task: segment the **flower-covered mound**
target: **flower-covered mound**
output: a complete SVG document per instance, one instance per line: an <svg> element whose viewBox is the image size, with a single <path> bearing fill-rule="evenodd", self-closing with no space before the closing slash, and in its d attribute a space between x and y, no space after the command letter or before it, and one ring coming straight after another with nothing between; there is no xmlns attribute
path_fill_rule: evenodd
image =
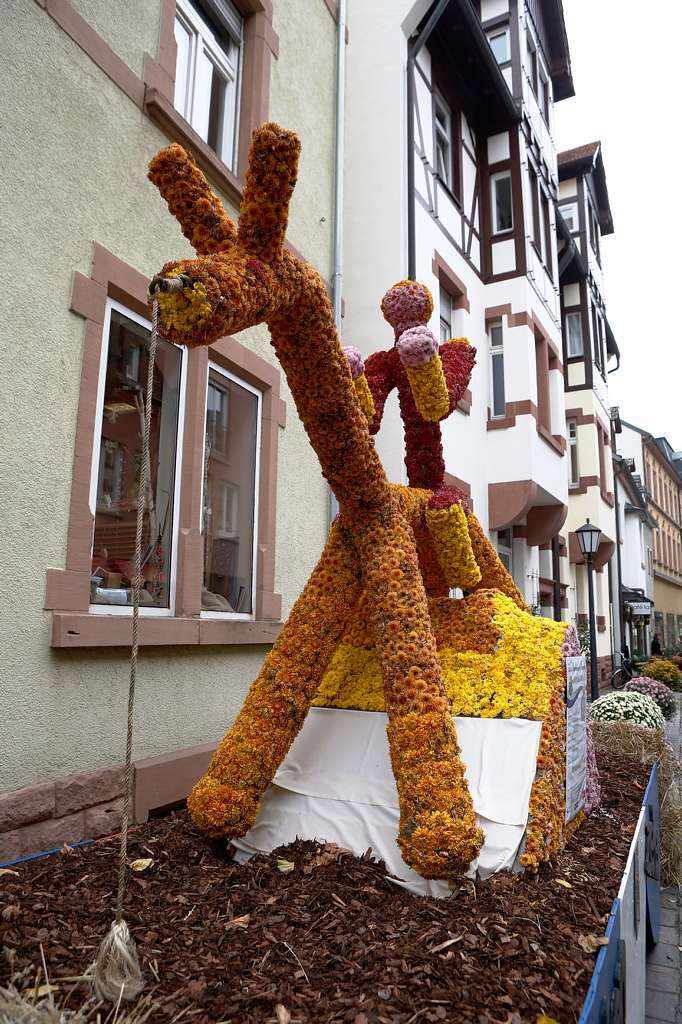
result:
<svg viewBox="0 0 682 1024"><path fill-rule="evenodd" d="M637 692L608 693L594 701L590 708L590 715L594 721L631 721L649 728L663 730L665 726L665 719L659 707L652 698Z"/></svg>
<svg viewBox="0 0 682 1024"><path fill-rule="evenodd" d="M513 599L495 590L479 590L462 599L430 598L429 611L452 715L488 718L526 718L543 721L535 782L532 789L529 809L530 819L521 863L532 871L561 848L578 820L565 827L565 688L564 657L580 654L574 630L566 624L531 615L519 608ZM385 706L380 669L368 624L369 602L364 593L324 676L315 703L322 706L382 712ZM599 786L591 742L588 735L588 785L586 793L587 813L599 803Z"/></svg>
<svg viewBox="0 0 682 1024"><path fill-rule="evenodd" d="M566 624L523 612L509 597L495 590L480 590L462 599L430 598L429 611L452 715L491 718L519 717L543 721L549 713L552 693L559 688L563 693L564 679L562 655ZM352 618L323 678L315 703L321 706L377 711L385 709L380 668L367 620L367 602L365 597Z"/></svg>
<svg viewBox="0 0 682 1024"><path fill-rule="evenodd" d="M673 691L663 683L646 676L639 676L627 681L624 690L637 692L649 697L655 701L666 720L670 720L676 712L677 704Z"/></svg>
<svg viewBox="0 0 682 1024"><path fill-rule="evenodd" d="M642 667L644 675L664 683L672 689L677 690L682 689L682 673L673 662L663 658L650 658Z"/></svg>

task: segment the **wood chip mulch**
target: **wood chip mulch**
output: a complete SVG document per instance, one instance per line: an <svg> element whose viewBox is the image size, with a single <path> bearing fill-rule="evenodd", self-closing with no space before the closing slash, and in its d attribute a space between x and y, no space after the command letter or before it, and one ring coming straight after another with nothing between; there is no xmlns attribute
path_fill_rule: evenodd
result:
<svg viewBox="0 0 682 1024"><path fill-rule="evenodd" d="M611 754L602 765L603 805L578 831L560 857L535 878L500 874L485 882L465 883L447 900L415 898L386 881L381 865L312 842L298 842L240 866L221 860L198 833L184 811L140 827L130 836L130 860L153 860L140 872L132 872L125 915L137 942L147 983L157 1004L150 1022L190 1021L199 1024L258 1022L329 1022L421 1024L438 1021L521 1024L544 1014L562 1023L578 1020L612 901L617 892L647 780L648 768ZM55 994L74 1008L84 1002L85 991L59 979L82 974L110 925L115 896L117 845L112 840L17 867L18 874L0 873L0 986L8 983L11 973L39 965L42 944Z"/></svg>

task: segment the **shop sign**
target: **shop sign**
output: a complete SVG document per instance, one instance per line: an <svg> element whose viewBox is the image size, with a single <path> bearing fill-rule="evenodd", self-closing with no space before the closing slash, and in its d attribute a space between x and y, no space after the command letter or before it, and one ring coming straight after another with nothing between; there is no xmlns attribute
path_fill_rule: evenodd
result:
<svg viewBox="0 0 682 1024"><path fill-rule="evenodd" d="M626 602L626 604L630 609L633 615L650 617L652 606L650 602L645 601L643 602Z"/></svg>

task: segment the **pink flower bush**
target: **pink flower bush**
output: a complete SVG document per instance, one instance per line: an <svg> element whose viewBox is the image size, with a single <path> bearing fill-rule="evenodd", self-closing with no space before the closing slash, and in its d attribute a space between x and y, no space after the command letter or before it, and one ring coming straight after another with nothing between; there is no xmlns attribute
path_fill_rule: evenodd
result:
<svg viewBox="0 0 682 1024"><path fill-rule="evenodd" d="M587 723L586 746L586 778L583 793L583 809L586 814L591 814L601 803L601 790L599 770L597 766L592 733L592 722L588 719Z"/></svg>
<svg viewBox="0 0 682 1024"><path fill-rule="evenodd" d="M580 656L581 652L576 630L571 624L566 631L562 647L561 652L563 658L576 656Z"/></svg>
<svg viewBox="0 0 682 1024"><path fill-rule="evenodd" d="M663 683L650 677L640 676L632 679L625 685L624 690L637 692L649 697L655 701L666 719L671 719L676 712L676 701L672 690Z"/></svg>
<svg viewBox="0 0 682 1024"><path fill-rule="evenodd" d="M423 325L408 329L401 334L397 342L397 347L401 363L407 367L421 366L429 362L438 351L439 342L429 328Z"/></svg>

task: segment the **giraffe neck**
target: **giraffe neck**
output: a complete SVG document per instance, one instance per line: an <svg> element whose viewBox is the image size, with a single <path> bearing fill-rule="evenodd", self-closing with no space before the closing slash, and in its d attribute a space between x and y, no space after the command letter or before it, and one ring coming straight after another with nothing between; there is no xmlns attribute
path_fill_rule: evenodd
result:
<svg viewBox="0 0 682 1024"><path fill-rule="evenodd" d="M390 490L384 471L369 434L366 421L359 404L347 361L341 349L326 288L318 274L307 264L290 268L300 277L298 296L292 305L269 321L272 343L288 382L298 413L320 462L323 475L328 481L341 507L377 506L389 500Z"/></svg>

